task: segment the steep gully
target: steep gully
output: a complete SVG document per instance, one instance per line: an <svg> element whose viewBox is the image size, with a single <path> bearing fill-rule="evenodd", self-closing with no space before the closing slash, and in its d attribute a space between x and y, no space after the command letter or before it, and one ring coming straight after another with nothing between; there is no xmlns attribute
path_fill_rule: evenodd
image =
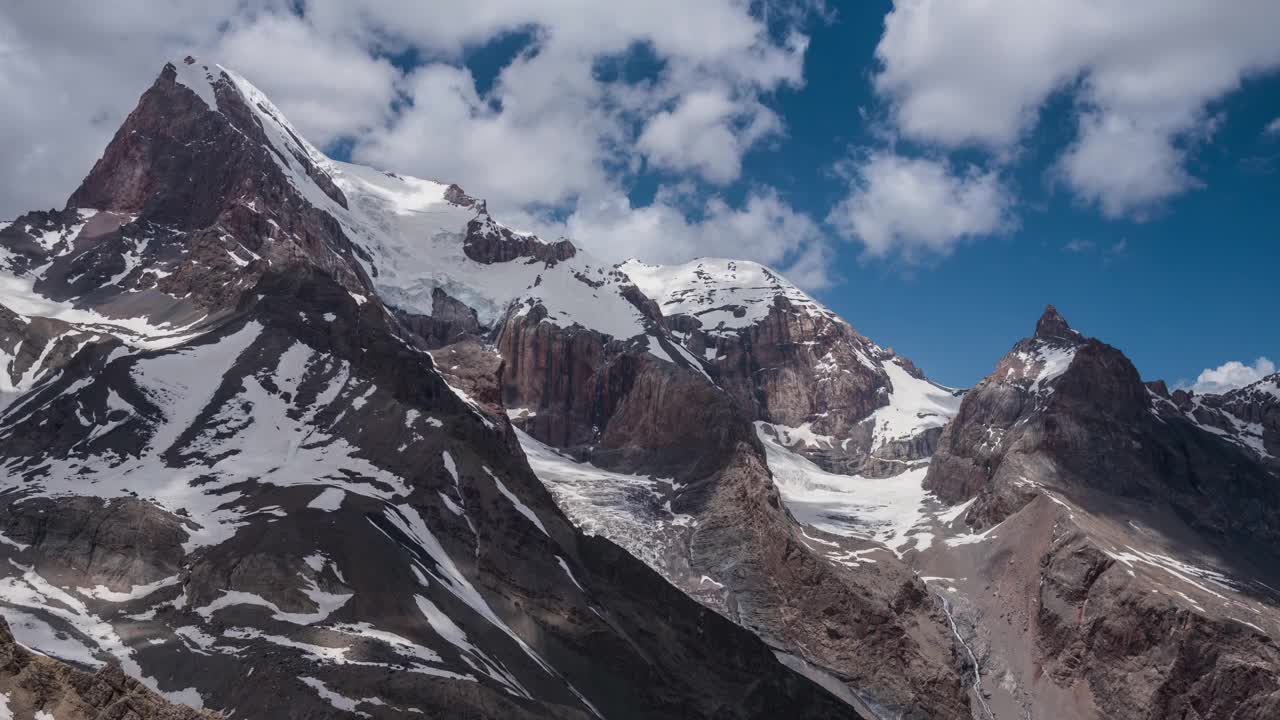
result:
<svg viewBox="0 0 1280 720"><path fill-rule="evenodd" d="M978 701L982 716L988 720L995 720L995 717L983 694L981 670L981 666L972 648L962 635L952 611L951 602L944 594L934 593L941 605L956 640L962 647L966 653L973 676L972 689L973 695Z"/></svg>

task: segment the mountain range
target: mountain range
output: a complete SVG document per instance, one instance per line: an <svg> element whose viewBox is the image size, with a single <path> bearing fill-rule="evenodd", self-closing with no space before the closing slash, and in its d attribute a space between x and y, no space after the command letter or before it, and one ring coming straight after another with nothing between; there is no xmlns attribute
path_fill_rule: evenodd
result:
<svg viewBox="0 0 1280 720"><path fill-rule="evenodd" d="M971 390L942 387L769 268L744 260L702 258L677 266L603 262L565 238L551 241L505 226L462 187L335 161L307 142L263 93L233 71L189 57L166 64L63 209L27 213L0 229L0 607L11 634L0 633L0 699L20 718L247 718L398 717L539 718L1276 718L1280 701L1280 374L1222 395L1202 395L1143 380L1120 350L1078 333L1054 308Z"/></svg>

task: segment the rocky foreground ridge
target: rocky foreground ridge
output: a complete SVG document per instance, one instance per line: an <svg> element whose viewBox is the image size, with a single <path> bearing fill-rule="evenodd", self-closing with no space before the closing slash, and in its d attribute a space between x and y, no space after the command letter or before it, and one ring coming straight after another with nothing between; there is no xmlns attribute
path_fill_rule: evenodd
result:
<svg viewBox="0 0 1280 720"><path fill-rule="evenodd" d="M117 664L108 665L93 673L82 671L25 648L15 641L7 623L0 618L0 706L7 717L59 718L69 720L95 720L101 718L124 718L140 720L214 720L218 715L167 702L137 680L126 675Z"/></svg>

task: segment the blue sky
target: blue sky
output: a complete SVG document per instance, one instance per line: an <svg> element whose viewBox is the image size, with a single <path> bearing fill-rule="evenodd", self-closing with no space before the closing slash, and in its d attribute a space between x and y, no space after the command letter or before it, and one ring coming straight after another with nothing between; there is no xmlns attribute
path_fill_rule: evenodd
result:
<svg viewBox="0 0 1280 720"><path fill-rule="evenodd" d="M13 2L0 8L0 86L10 103L0 136L0 217L64 202L166 59L191 53L235 69L263 89L309 139L344 159L461 184L508 224L552 236L563 234L603 259L678 263L700 255L740 257L772 265L823 300L869 337L906 355L941 383L964 387L982 378L1014 341L1030 333L1045 303L1054 303L1079 330L1123 348L1145 377L1192 382L1207 369L1220 382L1239 385L1271 367L1257 358L1280 358L1280 323L1273 322L1280 182L1280 4L1270 0L1127 0L909 0L841 3L819 0L652 0L641 2L470 0L464 13L419 0L216 0L114 4L67 0L73 7Z"/></svg>
<svg viewBox="0 0 1280 720"><path fill-rule="evenodd" d="M1226 120L1213 138L1193 155L1191 168L1203 186L1170 199L1145 219L1107 218L1046 179L1050 162L1070 140L1067 102L1045 110L1025 160L1013 166L1021 227L1007 235L963 242L949 255L910 268L893 261L860 260L861 248L848 244L839 245L837 265L844 282L817 294L868 336L911 357L940 382L968 386L985 375L1014 340L1029 335L1044 304L1053 302L1077 329L1124 349L1146 379L1194 379L1200 370L1233 358L1245 360L1280 354L1280 135L1263 133L1266 125L1280 116L1280 76L1273 72L1252 79L1216 103ZM869 143L857 108L876 106L870 80L883 5L868 3L864 13L842 12L835 24L815 29L807 58L806 87L778 98L792 133L776 150L761 150L747 166L771 177L799 207L833 191L821 170L842 146ZM817 199L816 215L828 198Z"/></svg>

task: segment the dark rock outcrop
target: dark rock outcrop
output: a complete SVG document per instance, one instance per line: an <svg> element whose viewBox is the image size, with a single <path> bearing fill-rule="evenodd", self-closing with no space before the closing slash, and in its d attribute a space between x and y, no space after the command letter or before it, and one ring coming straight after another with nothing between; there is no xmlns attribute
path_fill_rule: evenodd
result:
<svg viewBox="0 0 1280 720"><path fill-rule="evenodd" d="M1133 581L1124 567L1078 532L1062 534L1044 556L1036 624L1046 672L1065 687L1081 676L1088 682L1097 703L1109 716L1143 718L1198 717L1203 718L1269 718L1280 706L1280 652L1267 636L1238 621L1211 617L1177 606ZM1143 666L1158 668L1154 678L1136 669Z"/></svg>
<svg viewBox="0 0 1280 720"><path fill-rule="evenodd" d="M170 703L123 672L118 664L108 664L92 674L27 650L16 642L7 622L0 616L0 693L5 696L5 710L9 717L38 717L37 713L61 720L216 720L220 715Z"/></svg>
<svg viewBox="0 0 1280 720"><path fill-rule="evenodd" d="M116 259L133 255L135 266L146 266L155 278L152 286L171 297L184 298L208 311L226 311L268 266L320 263L350 290L363 287L359 265L353 262L355 251L334 217L306 199L294 182L304 177L329 200L345 209L346 199L314 157L314 152L283 123L283 148L270 138L258 113L274 117L275 110L266 106L252 107L226 72L190 61L207 73L217 106L213 108L191 88L179 82L172 62L142 96L84 181L68 200L68 209L107 211L133 220L56 259L36 289L60 300L84 296L62 280L88 252ZM139 287L143 272L124 278L123 290Z"/></svg>
<svg viewBox="0 0 1280 720"><path fill-rule="evenodd" d="M466 256L477 262L485 264L503 263L523 258L530 262L553 264L575 256L577 250L570 241L563 239L553 243L547 243L532 235L519 234L494 222L485 211L468 224L463 247Z"/></svg>
<svg viewBox="0 0 1280 720"><path fill-rule="evenodd" d="M432 312L430 316L413 314L402 310L394 311L402 324L418 336L431 348L441 347L466 338L479 338L482 334L482 328L479 322L476 311L450 296L442 289L437 287L432 290Z"/></svg>
<svg viewBox="0 0 1280 720"><path fill-rule="evenodd" d="M1079 334L1071 328L1065 319L1053 305L1048 305L1036 325L1034 337L1043 340L1061 340L1072 341L1078 338Z"/></svg>
<svg viewBox="0 0 1280 720"><path fill-rule="evenodd" d="M946 429L924 483L951 503L979 497L968 518L978 524L994 524L1036 494L1024 478L1069 493L1094 493L1168 504L1195 526L1228 542L1280 539L1280 487L1258 462L1239 449L1179 418L1163 418L1154 409L1150 392L1131 363L1118 349L1071 331L1051 307L1038 326L1052 328L1052 335L1020 341L990 376L967 394L956 418Z"/></svg>

